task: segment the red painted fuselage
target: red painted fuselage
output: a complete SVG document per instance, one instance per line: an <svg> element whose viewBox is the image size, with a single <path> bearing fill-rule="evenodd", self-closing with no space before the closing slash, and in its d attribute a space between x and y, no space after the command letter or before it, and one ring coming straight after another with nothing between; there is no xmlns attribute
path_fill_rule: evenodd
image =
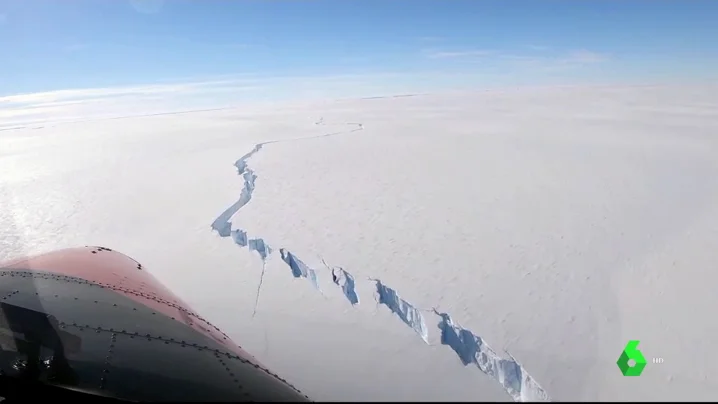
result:
<svg viewBox="0 0 718 404"><path fill-rule="evenodd" d="M0 303L2 310L0 321L0 363L3 380L21 380L64 389L73 394L133 401L310 401L307 397L269 370L217 328L204 319L151 275L141 264L122 254L103 247L86 247L62 250L0 264Z"/></svg>

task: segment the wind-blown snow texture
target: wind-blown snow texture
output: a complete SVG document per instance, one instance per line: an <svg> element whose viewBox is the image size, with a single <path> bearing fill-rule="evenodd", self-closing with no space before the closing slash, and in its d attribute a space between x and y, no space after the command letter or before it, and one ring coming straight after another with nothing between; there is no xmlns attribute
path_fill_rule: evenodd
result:
<svg viewBox="0 0 718 404"><path fill-rule="evenodd" d="M448 314L435 312L443 319L440 324L442 344L449 345L460 357L464 364L475 363L480 370L497 381L515 401L549 401L548 395L514 359L507 360L501 358L483 342L481 338L455 325ZM257 176L246 161L268 144L281 142L276 140L257 144L254 148L239 159L234 164L244 181L238 201L228 208L210 226L222 237L231 237L237 245L258 253L262 261L262 271L258 287L253 315L256 313L266 266L266 261L274 250L261 238L248 239L246 231L239 229L232 229L232 217L251 201L256 185ZM370 279L375 285L379 303L385 306L417 334L421 337L426 344L430 344L429 333L422 311L399 296L396 290L384 285L379 279ZM279 248L281 259L288 265L294 277L308 279L314 288L320 291L316 269L310 267L295 255L284 248ZM347 271L342 268L333 268L331 271L333 283L341 288L344 294L353 306L359 304L354 277ZM358 128L343 132L336 132L318 136L312 138L331 136L363 130L364 126L360 123L346 123ZM315 125L325 125L324 119L320 118Z"/></svg>

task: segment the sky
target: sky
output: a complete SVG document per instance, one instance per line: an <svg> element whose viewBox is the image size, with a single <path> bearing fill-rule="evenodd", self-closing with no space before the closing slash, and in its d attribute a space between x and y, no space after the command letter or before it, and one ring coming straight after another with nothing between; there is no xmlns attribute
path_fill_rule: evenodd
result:
<svg viewBox="0 0 718 404"><path fill-rule="evenodd" d="M210 107L242 100L279 98L297 95L317 97L462 89L469 87L587 83L634 83L713 79L718 75L718 2L711 0L618 0L548 0L536 1L488 0L315 0L311 1L289 0L81 0L69 1L35 0L0 0L0 118L24 114L16 109L43 102L75 102L82 99L141 97L145 101L160 100L178 107L191 97L195 107ZM38 108L58 107L41 103Z"/></svg>

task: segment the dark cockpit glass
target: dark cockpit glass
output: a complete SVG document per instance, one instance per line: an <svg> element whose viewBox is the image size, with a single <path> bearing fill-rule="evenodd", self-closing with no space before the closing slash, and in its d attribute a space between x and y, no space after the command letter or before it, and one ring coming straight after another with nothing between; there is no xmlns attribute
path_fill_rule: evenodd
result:
<svg viewBox="0 0 718 404"><path fill-rule="evenodd" d="M78 278L45 271L9 268L0 270L0 394L6 401L27 401L32 398L48 397L72 400L181 401L309 401L305 397L257 363L227 350L226 346L186 325L112 289Z"/></svg>

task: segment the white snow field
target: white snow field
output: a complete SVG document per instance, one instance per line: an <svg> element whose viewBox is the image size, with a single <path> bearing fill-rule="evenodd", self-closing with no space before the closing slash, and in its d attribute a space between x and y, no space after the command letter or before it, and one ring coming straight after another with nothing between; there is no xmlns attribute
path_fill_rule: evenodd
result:
<svg viewBox="0 0 718 404"><path fill-rule="evenodd" d="M718 396L718 292L718 88L712 86L532 88L304 103L70 123L0 131L0 260L67 247L99 244L129 254L243 347L315 400L715 400ZM623 377L615 363L627 342L635 338L649 363L640 377ZM258 299L257 294L265 254L267 262Z"/></svg>

